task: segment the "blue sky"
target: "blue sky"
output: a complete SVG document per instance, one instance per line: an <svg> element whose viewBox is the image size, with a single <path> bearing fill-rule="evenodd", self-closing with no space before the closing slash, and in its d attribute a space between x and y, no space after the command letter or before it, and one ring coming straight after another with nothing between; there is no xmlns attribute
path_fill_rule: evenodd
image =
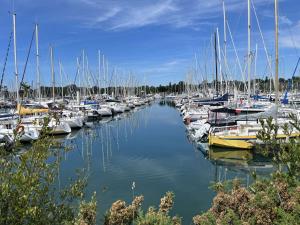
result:
<svg viewBox="0 0 300 225"><path fill-rule="evenodd" d="M37 21L40 27L40 55L42 80L43 84L50 84L50 69L49 46L54 45L55 70L58 86L61 80L58 76L58 61L61 61L69 80L73 80L76 72L76 58L80 56L83 48L87 54L89 66L93 73L97 74L98 50L102 52L108 60L110 69L116 68L118 74L116 77L119 82L124 82L131 72L139 82L157 85L186 79L188 73L192 71L195 66L195 53L198 61L198 74L193 80L212 79L213 60L211 46L211 35L219 27L221 47L223 50L223 23L222 0L122 0L17 0L13 1L1 0L0 17L0 66L2 71L9 35L12 28L12 21L11 16L8 12L14 8L17 14L17 39L19 70L21 75L34 26ZM282 77L290 77L299 56L300 40L300 20L299 16L300 7L299 0L281 0L279 4L280 22L280 73ZM225 0L228 21L242 68L244 68L245 58L247 51L247 0ZM256 10L269 55L274 56L274 25L273 0L252 0ZM258 44L257 65L257 77L263 77L269 73L263 43L257 26L254 11L252 7L252 51L255 52L255 45ZM226 72L231 78L242 79L229 33L227 33L227 67ZM34 47L33 46L25 79L29 83L36 81ZM13 86L13 52L11 48L4 80L6 85ZM69 83L64 75L63 84Z"/></svg>

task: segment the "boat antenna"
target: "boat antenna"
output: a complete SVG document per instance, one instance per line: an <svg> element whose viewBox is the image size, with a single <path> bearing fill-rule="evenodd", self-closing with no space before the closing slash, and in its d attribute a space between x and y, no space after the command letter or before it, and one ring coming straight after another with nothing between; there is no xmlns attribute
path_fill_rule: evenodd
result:
<svg viewBox="0 0 300 225"><path fill-rule="evenodd" d="M50 46L50 53L51 69L52 85L52 93L53 105L55 102L55 80L54 67L53 52L53 48L54 47Z"/></svg>
<svg viewBox="0 0 300 225"><path fill-rule="evenodd" d="M13 41L14 45L14 67L16 87L17 104L17 108L20 103L19 92L19 83L18 74L17 57L17 49L16 32L16 15L17 14L13 13L13 37L14 43Z"/></svg>
<svg viewBox="0 0 300 225"><path fill-rule="evenodd" d="M41 84L40 71L39 54L39 26L36 22L35 27L35 31L36 47L36 65L37 81L38 95L39 103L41 103Z"/></svg>
<svg viewBox="0 0 300 225"><path fill-rule="evenodd" d="M247 63L248 79L248 100L250 103L250 99L251 83L251 15L250 0L248 0L248 46Z"/></svg>
<svg viewBox="0 0 300 225"><path fill-rule="evenodd" d="M216 83L216 93L217 97L219 95L218 90L218 60L217 45L217 34L215 31L214 36L214 42L215 58L215 67Z"/></svg>
<svg viewBox="0 0 300 225"><path fill-rule="evenodd" d="M278 107L279 101L279 84L278 80L279 64L279 56L278 39L278 0L275 0L275 5L274 9L275 11L275 87L276 95L275 102Z"/></svg>

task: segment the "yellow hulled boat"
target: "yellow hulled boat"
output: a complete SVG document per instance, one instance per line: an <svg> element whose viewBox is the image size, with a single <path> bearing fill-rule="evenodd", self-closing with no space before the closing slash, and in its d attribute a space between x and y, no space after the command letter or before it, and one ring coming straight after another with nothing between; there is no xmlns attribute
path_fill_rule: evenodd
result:
<svg viewBox="0 0 300 225"><path fill-rule="evenodd" d="M209 146L214 146L223 148L240 149L244 149L249 150L254 148L254 144L251 143L245 140L243 140L229 139L212 135L210 135L209 138Z"/></svg>
<svg viewBox="0 0 300 225"><path fill-rule="evenodd" d="M240 125L236 126L220 127L216 127L210 132L209 139L209 146L214 146L223 148L242 149L253 149L256 143L260 143L256 136L257 132L261 129L261 125ZM276 134L276 139L284 139L300 137L300 132L294 130L290 135L286 135L282 129L279 129L277 136Z"/></svg>

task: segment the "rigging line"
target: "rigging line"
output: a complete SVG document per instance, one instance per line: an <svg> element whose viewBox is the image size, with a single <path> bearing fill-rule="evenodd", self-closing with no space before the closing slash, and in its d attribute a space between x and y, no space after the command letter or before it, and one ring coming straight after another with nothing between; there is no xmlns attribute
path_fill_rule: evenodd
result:
<svg viewBox="0 0 300 225"><path fill-rule="evenodd" d="M95 89L93 88L97 87L95 78L93 73L89 68L88 72L89 76L88 81L88 83L90 87L90 90L91 88L94 95L95 93ZM91 79L91 83L90 81Z"/></svg>
<svg viewBox="0 0 300 225"><path fill-rule="evenodd" d="M235 35L237 31L238 33L239 31L239 29L238 28L241 21L242 15L244 15L244 11L242 10L241 9L237 20L235 20L236 22L237 23L233 24L232 34ZM226 18L227 17L225 22L228 23L228 18L229 18L228 14L227 14Z"/></svg>
<svg viewBox="0 0 300 225"><path fill-rule="evenodd" d="M88 71L90 76L92 79L91 79L94 87L95 85L96 87L97 82L97 78L96 80L94 73L89 69ZM90 85L91 85L91 84L90 83Z"/></svg>
<svg viewBox="0 0 300 225"><path fill-rule="evenodd" d="M35 27L32 34L32 36L28 52L26 60L24 67L24 68L21 81L20 84L21 84L19 88L20 91L21 89L21 85L23 84L24 78L26 71L29 58L32 46L32 44L34 39L35 31Z"/></svg>
<svg viewBox="0 0 300 225"><path fill-rule="evenodd" d="M112 85L114 84L112 84L113 80L115 73L114 75L115 71L112 71L111 74L110 81L109 82L109 86ZM115 70L115 68L113 69ZM108 72L108 74L109 74L109 73Z"/></svg>
<svg viewBox="0 0 300 225"><path fill-rule="evenodd" d="M69 83L71 84L71 81L67 73L66 73L64 68L62 64L61 63L62 70L62 74L63 74L65 78L68 82ZM71 96L73 92L72 88L72 85L68 85L66 86L69 93L71 93Z"/></svg>
<svg viewBox="0 0 300 225"><path fill-rule="evenodd" d="M294 38L295 34L294 36L291 28L291 24L293 24L288 22L286 24L289 32L293 47L297 56L299 57L299 51L297 47L296 48L296 43ZM284 10L281 8L282 15L283 15L287 12L282 12L286 10Z"/></svg>
<svg viewBox="0 0 300 225"><path fill-rule="evenodd" d="M300 61L300 57L299 57L295 68L293 73L292 78L294 78L297 71L298 66Z"/></svg>
<svg viewBox="0 0 300 225"><path fill-rule="evenodd" d="M296 46L294 36L291 29L290 25L288 23L288 28L290 35L294 50L295 50L297 56L299 56L299 52L297 47Z"/></svg>
<svg viewBox="0 0 300 225"><path fill-rule="evenodd" d="M74 79L74 83L71 85L69 90L70 90L72 96L74 96L74 92L75 93L77 88L76 85L76 81L80 71L80 64L83 57L81 55L78 59L77 57L77 62L76 67L77 65L76 73ZM79 88L80 90L80 87Z"/></svg>
<svg viewBox="0 0 300 225"><path fill-rule="evenodd" d="M228 64L227 59L224 63L226 71L227 69L229 71L225 72L227 71L223 72L222 74L223 76L223 79L229 81L231 78L230 74L231 74ZM221 50L221 53L224 58L225 58L225 54L223 50Z"/></svg>
<svg viewBox="0 0 300 225"><path fill-rule="evenodd" d="M4 64L1 77L0 90L1 92L2 88L3 82L5 72L8 59L8 56L11 44L12 39L13 31L11 31L9 39L9 41L6 53Z"/></svg>
<svg viewBox="0 0 300 225"><path fill-rule="evenodd" d="M272 69L271 63L267 48L266 47L266 46L263 34L261 28L258 18L256 11L256 9L254 5L253 1L251 1L254 13L258 27L263 44L264 48L264 49L266 56L270 72L273 80L273 84L275 85L275 82Z"/></svg>
<svg viewBox="0 0 300 225"><path fill-rule="evenodd" d="M228 80L228 76L226 72L227 68L229 71L229 68L227 63L226 61L228 60L224 60L224 62L223 62L225 66L224 67L221 73L221 70L220 73L223 79L225 84L226 84L226 83ZM223 50L219 49L219 53L218 62L221 66L222 62L221 57L222 55L224 59L225 57L225 55L223 49L221 49Z"/></svg>
<svg viewBox="0 0 300 225"><path fill-rule="evenodd" d="M84 59L82 58L84 57L80 56L78 62L77 68L74 80L74 84L73 82L74 86L76 83L77 77L79 74L80 70L81 66L80 68L81 61Z"/></svg>
<svg viewBox="0 0 300 225"><path fill-rule="evenodd" d="M238 64L243 80L244 84L245 82L245 78L243 70L241 65L240 60L238 56L238 55L235 45L231 31L228 21L226 21L226 22L230 36L230 37L234 50Z"/></svg>
<svg viewBox="0 0 300 225"><path fill-rule="evenodd" d="M67 81L70 83L70 80L68 75L65 71L63 64L61 62L62 72L62 73Z"/></svg>

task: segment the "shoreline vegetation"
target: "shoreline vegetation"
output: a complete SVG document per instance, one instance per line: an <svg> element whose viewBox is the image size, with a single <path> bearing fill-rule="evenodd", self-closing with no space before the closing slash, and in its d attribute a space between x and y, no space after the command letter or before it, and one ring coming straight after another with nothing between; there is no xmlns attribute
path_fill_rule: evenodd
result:
<svg viewBox="0 0 300 225"><path fill-rule="evenodd" d="M214 88L217 84L220 88L225 89L225 85L219 81L213 80L211 81L205 80L198 84L190 84L185 81L174 82L170 82L164 85L143 85L129 88L133 93L142 95L145 94L162 93L163 95L174 94L181 94L185 93L187 89L194 90L204 90ZM92 93L93 95L100 94L107 94L111 95L114 91L115 94L122 93L123 87L121 86L109 86L105 88L99 88L98 86L86 87L81 87L73 84L60 87L54 87L54 91L57 96L61 96L63 92L65 97L70 96L76 96L76 91ZM290 79L279 78L279 91L283 92L289 87L289 83L293 83L295 90L300 91L300 78L294 77ZM267 76L265 79L251 79L251 84L256 82L257 86L257 90L262 90L263 93L266 93L270 91L275 91L273 86L270 87L270 80ZM21 88L19 92L21 98L24 100L35 96L38 90L31 86L27 83L22 83ZM235 86L239 92L245 90L245 85L242 81L236 80L231 81L227 81L229 86ZM40 88L42 93L44 97L52 97L52 93L53 87L47 86L41 86ZM3 86L2 91L4 96L9 99L13 99L16 93L9 91L7 86Z"/></svg>
<svg viewBox="0 0 300 225"><path fill-rule="evenodd" d="M175 194L169 191L161 198L158 208L150 206L146 211L141 211L144 196L133 196L133 201L129 204L121 200L115 201L101 220L100 224L108 225L130 224L143 225L159 224L164 225L182 225L182 220L189 221L196 225L239 224L245 225L256 224L262 225L275 224L299 224L300 218L300 150L299 139L275 140L279 126L270 118L266 121L261 121L262 127L258 134L258 138L262 141L263 145L256 147L261 154L272 157L277 169L268 177L258 177L253 170L254 181L248 188L244 187L242 181L236 179L221 183L216 183L212 186L216 192L211 208L206 212L200 212L192 218L181 218L180 215L173 216L172 208L175 200ZM47 120L44 124L41 138L32 144L31 148L23 152L18 152L18 143L11 152L1 149L0 168L0 224L6 225L13 224L63 224L90 225L99 224L96 218L101 216L96 213L97 204L102 204L96 202L96 192L87 201L83 191L87 183L87 178L82 170L76 180L71 181L69 185L59 190L56 189L57 177L62 151L71 151L67 146L62 146L52 138L47 127ZM287 135L294 129L300 130L300 123L295 116L291 115L292 122L283 126Z"/></svg>

